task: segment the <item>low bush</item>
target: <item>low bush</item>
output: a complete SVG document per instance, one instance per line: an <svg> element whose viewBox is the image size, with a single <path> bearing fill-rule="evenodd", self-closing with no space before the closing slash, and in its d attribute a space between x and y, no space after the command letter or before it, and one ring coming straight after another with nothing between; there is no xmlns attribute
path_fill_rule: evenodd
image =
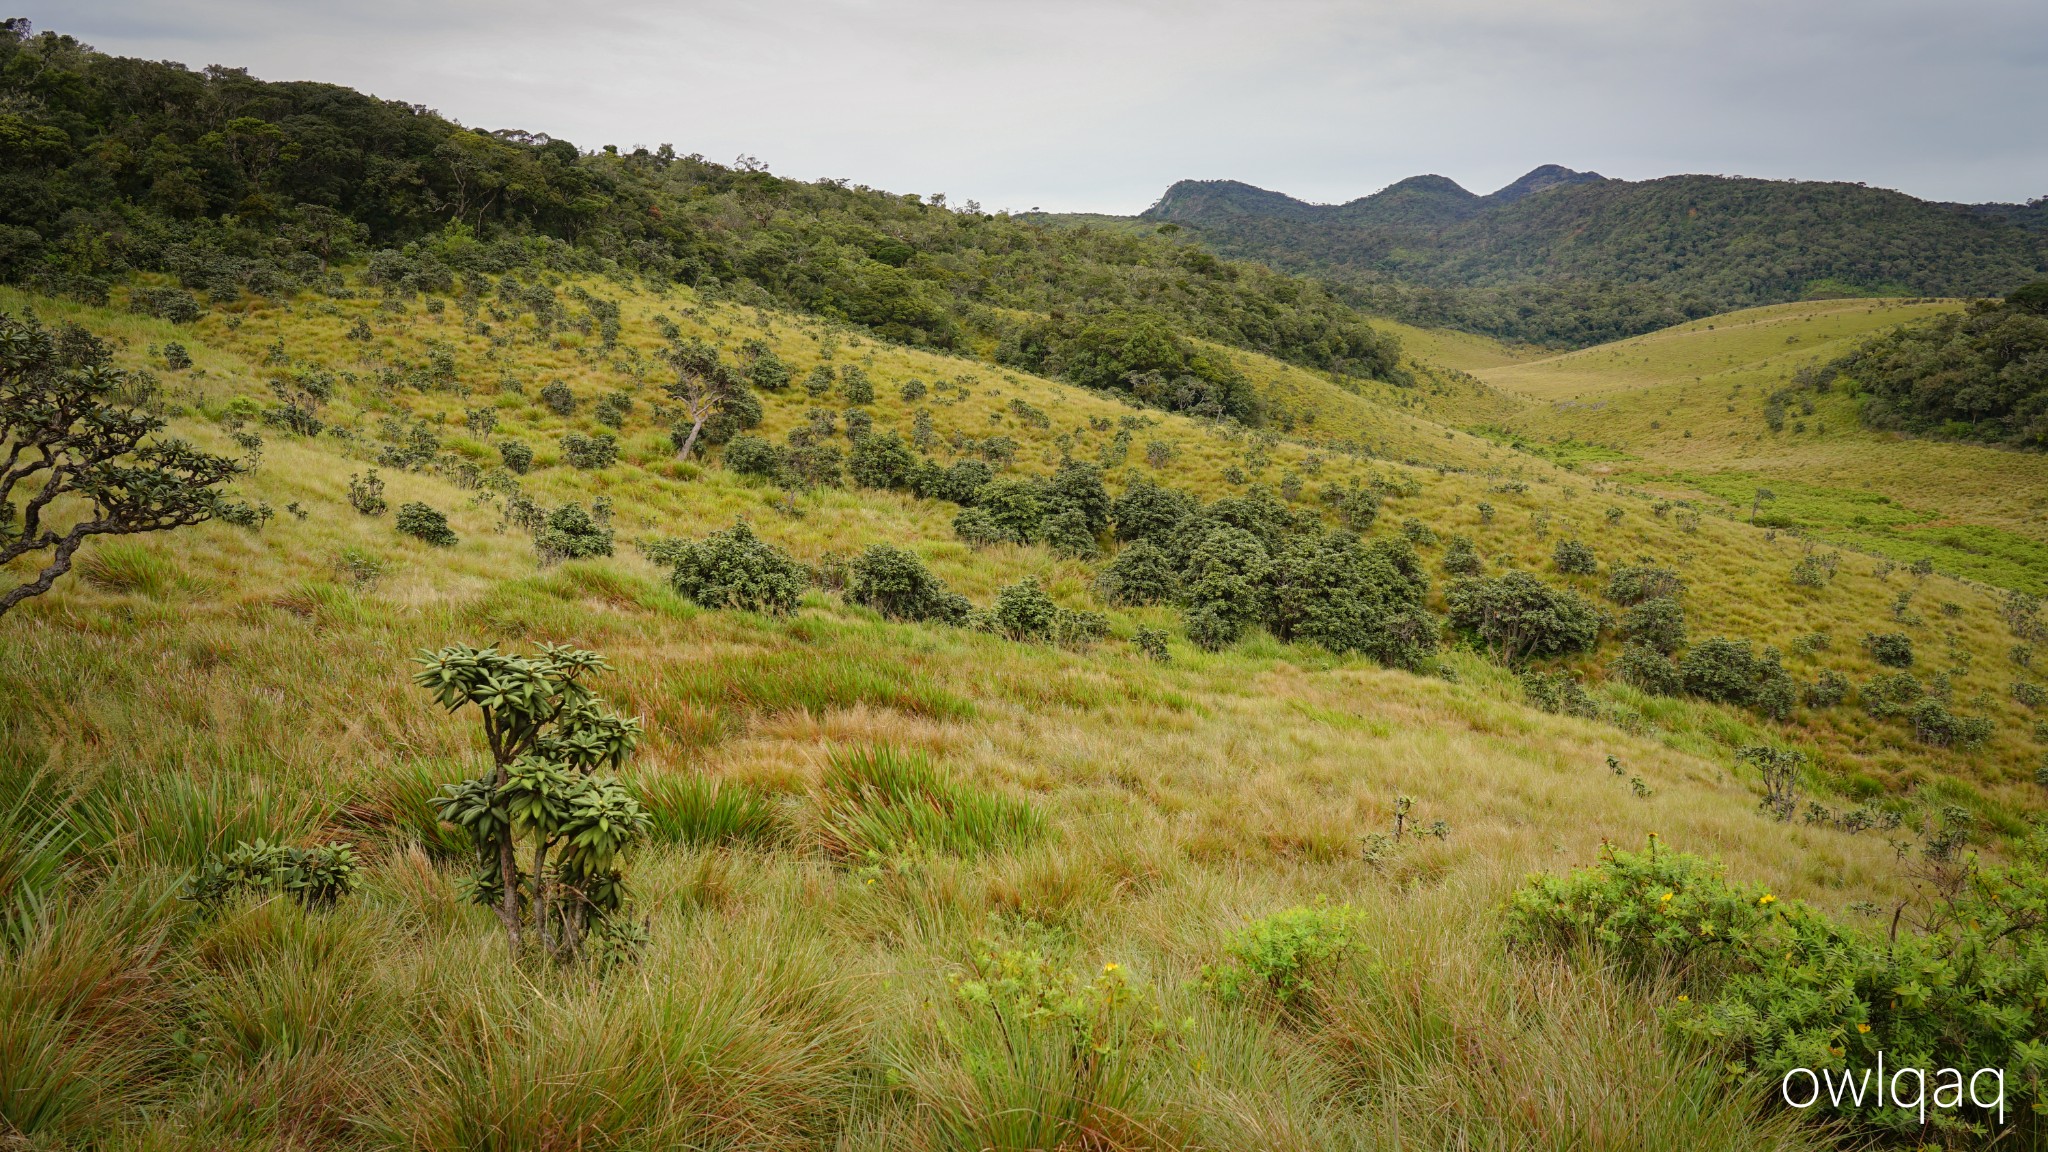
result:
<svg viewBox="0 0 2048 1152"><path fill-rule="evenodd" d="M668 542L649 548L650 557L672 568L670 583L676 592L700 606L713 609L732 609L786 615L795 611L809 582L809 571L783 551L759 539L744 520L736 520L731 528L710 534L701 541Z"/></svg>
<svg viewBox="0 0 2048 1152"><path fill-rule="evenodd" d="M1598 571L1598 561L1590 547L1575 539L1560 539L1554 550L1553 563L1560 573L1575 575L1595 575Z"/></svg>
<svg viewBox="0 0 2048 1152"><path fill-rule="evenodd" d="M558 416L566 417L574 414L577 404L576 396L563 381L556 380L543 387L539 393L540 402L551 412Z"/></svg>
<svg viewBox="0 0 2048 1152"><path fill-rule="evenodd" d="M964 624L972 612L972 605L963 597L949 591L941 580L932 575L915 553L882 544L873 545L849 566L845 592L848 601L874 609L889 619Z"/></svg>
<svg viewBox="0 0 2048 1152"><path fill-rule="evenodd" d="M1287 1006L1298 1006L1317 992L1317 981L1330 979L1339 965L1360 951L1368 932L1363 913L1349 905L1320 904L1295 907L1255 921L1240 930L1225 947L1226 960L1204 972L1204 983L1226 1002L1238 1001L1255 988Z"/></svg>
<svg viewBox="0 0 2048 1152"><path fill-rule="evenodd" d="M1646 560L1635 564L1613 566L1605 594L1607 598L1621 605L1630 606L1658 597L1680 597L1685 589L1684 581L1674 570L1652 564Z"/></svg>
<svg viewBox="0 0 2048 1152"><path fill-rule="evenodd" d="M1760 654L1750 641L1712 637L1690 648L1678 663L1688 693L1717 702L1749 706L1769 717L1783 719L1797 701L1797 689L1779 662L1777 650L1766 648Z"/></svg>
<svg viewBox="0 0 2048 1152"><path fill-rule="evenodd" d="M771 480L780 479L784 465L782 453L766 438L753 433L744 433L734 437L724 448L722 462L727 469L735 473Z"/></svg>
<svg viewBox="0 0 2048 1152"><path fill-rule="evenodd" d="M352 845L335 843L305 849L258 840L254 842L242 841L223 857L209 858L186 880L181 897L213 912L237 894L252 891L290 896L308 907L327 908L359 887L361 876Z"/></svg>
<svg viewBox="0 0 2048 1152"><path fill-rule="evenodd" d="M424 503L414 501L401 505L393 523L398 531L435 546L453 546L458 543L458 537L449 526L445 514Z"/></svg>
<svg viewBox="0 0 2048 1152"><path fill-rule="evenodd" d="M507 469L516 474L525 475L531 468L534 457L532 449L522 442L515 440L506 440L499 443L498 448L502 462Z"/></svg>
<svg viewBox="0 0 2048 1152"><path fill-rule="evenodd" d="M619 459L619 445L616 437L610 433L602 433L591 438L573 432L563 436L560 441L565 457L572 466L586 470L598 470L612 466Z"/></svg>
<svg viewBox="0 0 2048 1152"><path fill-rule="evenodd" d="M1566 671L1544 672L1526 669L1518 677L1529 704L1545 712L1596 719L1601 715L1601 709L1576 676Z"/></svg>
<svg viewBox="0 0 2048 1152"><path fill-rule="evenodd" d="M1497 579L1471 579L1452 584L1445 594L1451 623L1486 644L1503 663L1516 664L1529 659L1565 655L1592 649L1597 642L1603 621L1600 611L1587 599L1570 590L1554 589L1528 573L1509 572Z"/></svg>
<svg viewBox="0 0 2048 1152"><path fill-rule="evenodd" d="M848 476L858 487L891 490L910 488L918 459L893 431L885 435L864 434L855 436L847 467Z"/></svg>
<svg viewBox="0 0 2048 1152"><path fill-rule="evenodd" d="M1913 643L1910 636L1897 632L1884 633L1866 633L1862 640L1862 644L1876 662L1887 667L1910 668L1914 661Z"/></svg>
<svg viewBox="0 0 2048 1152"><path fill-rule="evenodd" d="M1610 671L1621 680L1644 692L1664 696L1678 696L1684 689L1683 674L1664 653L1652 645L1632 639L1624 642L1620 655L1610 666Z"/></svg>
<svg viewBox="0 0 2048 1152"><path fill-rule="evenodd" d="M361 514L369 516L380 516L388 510L388 503L384 496L385 484L373 467L364 475L351 474L347 490L348 499L352 507Z"/></svg>
<svg viewBox="0 0 2048 1152"><path fill-rule="evenodd" d="M1440 568L1446 575L1468 577L1483 575L1484 561L1477 551L1473 540L1467 536L1454 534L1440 562Z"/></svg>
<svg viewBox="0 0 2048 1152"><path fill-rule="evenodd" d="M1168 602L1176 598L1179 588L1179 574L1166 552L1151 541L1140 538L1124 546L1097 577L1098 594L1109 604L1130 607L1150 606Z"/></svg>
<svg viewBox="0 0 2048 1152"><path fill-rule="evenodd" d="M602 523L579 503L571 502L558 507L548 514L543 528L536 533L534 539L536 551L545 565L561 561L613 555L614 535L608 524Z"/></svg>
<svg viewBox="0 0 2048 1152"><path fill-rule="evenodd" d="M1624 636L1649 646L1666 655L1674 654L1685 644L1686 624L1684 611L1676 597L1658 596L1637 602L1624 612L1620 626Z"/></svg>
<svg viewBox="0 0 2048 1152"><path fill-rule="evenodd" d="M1677 1034L1720 1053L1730 1078L1775 1089L1793 1069L1809 1069L1866 1086L1881 1053L1897 1069L2004 1069L2016 1094L2005 1122L2022 1147L2038 1143L2041 1112L2048 1111L2048 1075L2037 1042L2040 1005L2048 1002L2048 970L2038 960L2048 943L2048 842L2037 828L2006 867L1983 867L1962 852L1962 838L1946 828L1925 840L1916 870L1940 878L1882 934L1853 930L1808 907L1783 903L1759 886L1729 883L1716 864L1659 848L1654 837L1643 854L1604 848L1599 864L1566 877L1535 876L1509 901L1507 935L1516 946L1552 951L1588 947L1643 975L1676 972L1697 993L1664 1010L1666 1025ZM1942 1121L1930 1128L1926 1113L1859 1089L1843 1094L1815 1113L1865 1126L1865 1131L1918 1142L1933 1130L1964 1137L1964 1126L1998 1121L1961 1091L1932 1111Z"/></svg>
<svg viewBox="0 0 2048 1152"><path fill-rule="evenodd" d="M1802 703L1811 708L1822 709L1837 707L1846 699L1851 689L1851 684L1845 676L1831 669L1822 669L1817 674L1815 681L1803 689L1801 695Z"/></svg>

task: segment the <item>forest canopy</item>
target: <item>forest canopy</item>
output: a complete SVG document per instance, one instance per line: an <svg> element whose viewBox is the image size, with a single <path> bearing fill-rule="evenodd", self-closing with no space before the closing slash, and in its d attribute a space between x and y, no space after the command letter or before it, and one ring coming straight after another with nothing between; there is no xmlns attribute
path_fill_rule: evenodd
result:
<svg viewBox="0 0 2048 1152"><path fill-rule="evenodd" d="M466 128L426 108L323 83L262 81L241 70L110 57L68 37L7 20L0 35L0 279L54 293L105 301L115 282L135 272L163 273L219 302L335 286L334 265L368 261L374 280L400 291L447 289L454 279L540 263L558 270L631 274L725 293L742 302L798 308L861 326L892 341L987 355L1000 344L1018 350L1016 363L1086 375L1094 386L1133 390L1118 366L1202 382L1209 408L1242 415L1223 368L1191 351L1194 340L1230 345L1335 373L1392 378L1397 371L1394 339L1370 328L1356 309L1316 283L1119 230L1054 228L925 194L897 195L840 181L784 180L745 156L729 167L663 147L587 151L542 133ZM1105 331L1166 333L1175 363L1138 365L1101 352ZM1056 312L1064 318L1044 326L1018 316Z"/></svg>

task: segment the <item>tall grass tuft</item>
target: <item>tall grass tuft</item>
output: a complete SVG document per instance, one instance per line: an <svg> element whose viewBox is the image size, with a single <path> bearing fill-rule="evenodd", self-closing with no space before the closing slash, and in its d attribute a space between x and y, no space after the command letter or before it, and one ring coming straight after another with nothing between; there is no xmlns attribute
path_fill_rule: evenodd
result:
<svg viewBox="0 0 2048 1152"><path fill-rule="evenodd" d="M958 783L933 764L925 754L881 746L834 753L823 781L821 842L828 853L842 861L871 862L929 851L972 857L995 849L1024 845L1044 833L1044 818L1032 807L1002 795Z"/></svg>
<svg viewBox="0 0 2048 1152"><path fill-rule="evenodd" d="M328 805L307 794L270 782L276 766L252 758L222 766L220 772L201 782L182 774L155 774L134 770L109 775L84 794L76 805L74 820L84 847L109 853L121 863L142 867L192 868L241 841L302 842L324 823Z"/></svg>
<svg viewBox="0 0 2048 1152"><path fill-rule="evenodd" d="M697 776L666 775L640 781L641 800L652 821L650 836L655 842L687 845L694 847L727 846L772 847L784 840L788 831L773 801L751 787Z"/></svg>
<svg viewBox="0 0 2048 1152"><path fill-rule="evenodd" d="M173 592L189 587L189 581L173 561L159 552L136 542L104 539L82 553L75 565L77 572L88 583L105 590L120 593L137 593L151 599L162 600Z"/></svg>

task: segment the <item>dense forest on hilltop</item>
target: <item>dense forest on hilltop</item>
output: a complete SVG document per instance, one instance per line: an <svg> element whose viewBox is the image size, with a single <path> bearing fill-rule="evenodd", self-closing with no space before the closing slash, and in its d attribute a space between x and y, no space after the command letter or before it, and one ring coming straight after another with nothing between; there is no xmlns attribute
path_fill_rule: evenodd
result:
<svg viewBox="0 0 2048 1152"><path fill-rule="evenodd" d="M1868 341L1852 353L1796 378L1798 384L1823 388L1839 379L1864 399L1859 414L1872 427L2035 448L2048 448L2048 280L2019 288L2003 300L1977 301L1961 313L1948 313L1918 324L1905 325Z"/></svg>
<svg viewBox="0 0 2048 1152"><path fill-rule="evenodd" d="M2037 277L2048 264L2041 231L2031 228L2040 205L1947 206L1857 184L1760 180L1692 175L1629 183L1549 166L1490 196L1477 196L1441 176L1418 176L1346 205L1311 205L1235 182L1181 182L1139 219L1185 229L1202 245L1222 255L1256 260L1346 285L1360 305L1424 325L1445 325L1538 344L1582 347L1742 307L1826 295L1997 295Z"/></svg>
<svg viewBox="0 0 2048 1152"><path fill-rule="evenodd" d="M414 288L539 262L565 270L639 275L726 292L738 301L791 306L862 326L898 342L987 355L1007 346L1009 361L1056 373L1083 362L1092 382L1124 389L1133 375L1167 374L1163 395L1186 395L1194 406L1243 391L1226 359L1200 353L1192 340L1216 341L1341 374L1395 377L1397 346L1318 284L1125 231L1055 229L918 194L896 195L843 182L780 179L749 159L728 167L662 148L587 152L543 134L465 128L425 108L314 82L265 82L237 69L116 58L16 19L0 37L0 278L53 293L104 301L114 280L134 272L165 273L219 301L335 284L333 264L370 259L377 277ZM1049 322L1020 319L1019 313L1055 314Z"/></svg>

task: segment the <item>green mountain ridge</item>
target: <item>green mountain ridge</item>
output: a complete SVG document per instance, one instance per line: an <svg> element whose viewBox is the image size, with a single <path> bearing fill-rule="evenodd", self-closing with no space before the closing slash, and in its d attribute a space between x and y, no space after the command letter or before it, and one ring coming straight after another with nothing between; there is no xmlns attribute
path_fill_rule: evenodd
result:
<svg viewBox="0 0 2048 1152"><path fill-rule="evenodd" d="M1217 255L1258 261L1346 286L1360 305L1417 324L1451 326L1513 340L1580 347L1738 308L1826 295L1986 296L2004 293L2048 270L2048 251L2038 230L2043 205L1945 205L1855 183L1782 181L1692 174L1629 182L1546 164L1491 195L1478 196L1441 175L1415 176L1343 205L1316 205L1233 181L1181 181L1136 219L1157 225L1175 224Z"/></svg>

